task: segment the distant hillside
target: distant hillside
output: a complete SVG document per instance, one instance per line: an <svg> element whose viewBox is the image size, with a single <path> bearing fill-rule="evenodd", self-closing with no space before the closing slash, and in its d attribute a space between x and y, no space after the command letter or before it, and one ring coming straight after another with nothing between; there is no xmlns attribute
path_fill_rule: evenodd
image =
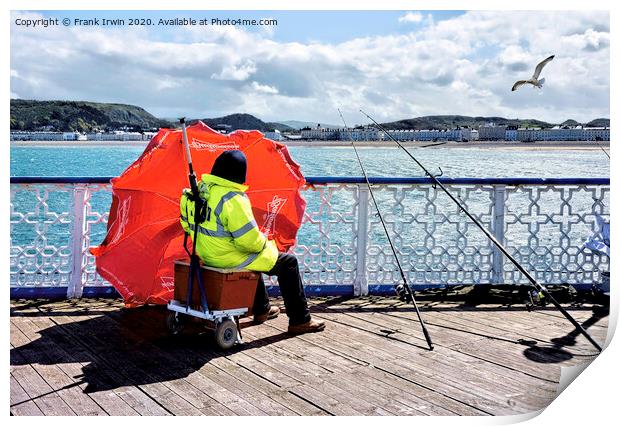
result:
<svg viewBox="0 0 620 426"><path fill-rule="evenodd" d="M285 125L298 130L305 127L315 128L319 123L322 128L334 129L344 127L341 125L336 125L324 123L310 122L306 121L292 120L286 121L278 121L277 123Z"/></svg>
<svg viewBox="0 0 620 426"><path fill-rule="evenodd" d="M125 128L136 131L147 130L157 130L161 127L169 127L170 123L155 117L140 107L131 105L75 101L42 101L11 99L10 104L10 124L11 130L23 130L34 131L38 130L75 131L86 132L99 130L104 131Z"/></svg>
<svg viewBox="0 0 620 426"><path fill-rule="evenodd" d="M589 122L584 126L588 127L610 127L610 119L606 118L599 118Z"/></svg>
<svg viewBox="0 0 620 426"><path fill-rule="evenodd" d="M200 120L212 128L219 124L229 125L231 131L240 129L245 130L258 130L263 132L268 131L278 130L282 132L295 130L294 129L281 123L265 122L249 114L241 114L239 113L217 118L205 118Z"/></svg>
<svg viewBox="0 0 620 426"><path fill-rule="evenodd" d="M456 115L436 115L434 116L426 116L386 123L382 125L388 129L412 130L431 129L436 129L441 130L462 127L477 128L486 123L494 123L497 125L515 125L521 127L534 127L549 128L555 125L541 121L532 119L518 120L520 119L508 119L501 117L475 117Z"/></svg>

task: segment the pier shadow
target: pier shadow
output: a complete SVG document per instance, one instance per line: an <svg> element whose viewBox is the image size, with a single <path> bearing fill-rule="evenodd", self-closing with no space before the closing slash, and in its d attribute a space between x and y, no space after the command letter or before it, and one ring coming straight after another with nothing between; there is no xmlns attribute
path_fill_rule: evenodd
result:
<svg viewBox="0 0 620 426"><path fill-rule="evenodd" d="M524 344L529 347L524 350L525 357L535 362L542 363L559 363L570 359L574 356L563 348L576 346L576 338L582 333L576 328L565 335L560 337L551 339L551 344L542 345L535 342L534 343L526 342ZM582 327L587 331L589 327L595 324L603 318L609 315L609 308L604 306L592 308L592 316L582 323ZM592 355L598 355L598 351L592 346ZM603 342L598 342L602 347Z"/></svg>
<svg viewBox="0 0 620 426"><path fill-rule="evenodd" d="M15 366L32 364L57 365L81 363L82 373L71 377L80 380L66 387L83 386L86 393L116 389L126 386L139 386L182 379L199 370L213 359L246 350L272 344L293 337L285 333L280 333L235 346L226 352L217 347L211 331L205 328L204 323L190 321L182 335L170 336L165 324L167 310L162 306L117 310L104 315L78 320L69 315L62 317L49 317L44 313L38 315L48 317L55 325L38 331L39 337L26 344L10 349L10 365ZM25 320L15 322L18 328L31 328L36 321ZM250 326L246 320L245 327Z"/></svg>

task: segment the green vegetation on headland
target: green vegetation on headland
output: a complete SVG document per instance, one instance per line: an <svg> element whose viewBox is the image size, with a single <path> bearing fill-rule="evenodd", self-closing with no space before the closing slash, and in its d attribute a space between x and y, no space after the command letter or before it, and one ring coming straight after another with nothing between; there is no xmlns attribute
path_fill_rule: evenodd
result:
<svg viewBox="0 0 620 426"><path fill-rule="evenodd" d="M552 128L558 124L555 124L533 119L509 119L501 117L483 117L479 116L475 117L456 115L435 115L433 116L426 116L396 121L383 124L384 127L390 130L416 130L431 129L442 130L453 129L459 127L463 128L466 127L476 129L488 123L493 123L498 126L515 126L521 128ZM609 127L609 119L600 118L587 123L582 123L588 127ZM574 126L581 124L574 120L567 120L560 125Z"/></svg>
<svg viewBox="0 0 620 426"><path fill-rule="evenodd" d="M162 127L176 127L177 123L172 120L159 119L140 107L132 105L76 101L42 101L10 99L10 127L12 131L92 132L121 130L136 131L155 131ZM520 127L529 127L550 128L557 125L534 119L508 119L501 117L475 117L456 115L434 115L401 120L383 124L387 129L400 130L412 130L433 129L442 130L463 127L476 128L487 123L493 123L498 126L509 125ZM298 131L294 127L278 122L265 122L249 114L233 114L222 117L200 119L211 127L231 131L240 129L247 130L294 132ZM606 118L599 118L583 124L589 127L609 127L610 120ZM567 120L561 125L572 126L581 124L573 120Z"/></svg>
<svg viewBox="0 0 620 426"><path fill-rule="evenodd" d="M176 121L157 118L142 108L134 105L117 104L77 101L43 101L11 99L10 104L10 128L14 131L29 131L88 132L122 130L137 131L156 131L163 127L176 127ZM294 128L278 123L267 123L249 114L233 114L222 117L200 119L211 127L225 125L227 130L235 130L242 129L247 130L272 131L276 129L280 131L294 131Z"/></svg>
<svg viewBox="0 0 620 426"><path fill-rule="evenodd" d="M155 117L140 107L131 105L75 101L39 101L15 99L10 100L10 130L33 131L44 130L70 132L83 132L108 131L123 129L134 131L140 131L157 130L161 127L167 127L171 124Z"/></svg>
<svg viewBox="0 0 620 426"><path fill-rule="evenodd" d="M249 114L244 114L239 113L217 118L204 118L200 120L211 127L222 125L230 126L229 130L258 130L262 132L278 130L282 132L295 131L292 127L280 123L270 122L265 122Z"/></svg>

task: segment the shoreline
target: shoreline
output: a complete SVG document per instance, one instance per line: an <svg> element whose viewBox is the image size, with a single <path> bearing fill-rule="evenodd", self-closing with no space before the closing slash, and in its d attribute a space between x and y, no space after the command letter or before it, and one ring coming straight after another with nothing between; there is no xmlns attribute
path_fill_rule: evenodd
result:
<svg viewBox="0 0 620 426"><path fill-rule="evenodd" d="M597 150L610 148L610 141L542 141L528 142L506 141L482 141L460 142L449 141L445 142L419 141L404 141L400 143L405 147L416 148L424 148L447 149L458 148L467 149L471 148L486 149L515 150ZM146 147L150 141L10 141L10 147L129 147ZM279 141L289 147L340 147L344 148L352 146L350 141L288 141ZM396 148L396 144L391 141L357 141L356 148Z"/></svg>
<svg viewBox="0 0 620 426"><path fill-rule="evenodd" d="M460 142L451 141L443 142L421 141L404 141L400 142L406 148L448 149L458 148L465 149L487 149L510 150L597 150L610 148L610 141L542 141L528 142L506 141L482 141ZM306 141L302 142L292 141L284 141L283 143L290 147L350 147L352 142L342 141ZM383 148L398 147L395 143L391 141L359 141L355 143L357 148Z"/></svg>

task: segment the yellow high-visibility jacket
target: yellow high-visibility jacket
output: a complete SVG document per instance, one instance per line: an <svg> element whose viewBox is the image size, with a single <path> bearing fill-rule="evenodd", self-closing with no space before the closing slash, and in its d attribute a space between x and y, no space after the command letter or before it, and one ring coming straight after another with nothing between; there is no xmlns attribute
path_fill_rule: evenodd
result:
<svg viewBox="0 0 620 426"><path fill-rule="evenodd" d="M278 250L274 241L268 239L259 229L253 215L250 202L245 192L249 187L209 174L203 174L199 186L201 198L207 201L206 220L198 226L198 234L196 246L196 251L198 255L207 266L225 269L245 269L264 272L271 270L275 265L278 254ZM180 199L181 224L186 233L194 237L195 221L195 203L187 197L190 191L186 189Z"/></svg>

